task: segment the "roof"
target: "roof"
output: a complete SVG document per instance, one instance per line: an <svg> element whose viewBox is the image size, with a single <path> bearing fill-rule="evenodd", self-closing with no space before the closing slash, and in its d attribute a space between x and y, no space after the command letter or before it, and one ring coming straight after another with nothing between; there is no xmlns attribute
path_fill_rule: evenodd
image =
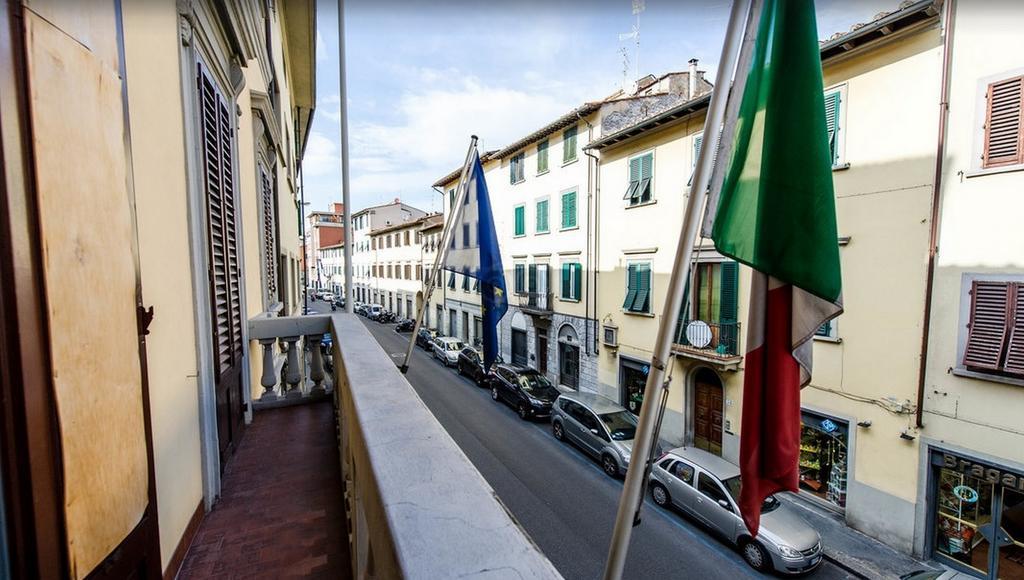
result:
<svg viewBox="0 0 1024 580"><path fill-rule="evenodd" d="M693 463L722 480L728 479L740 475L740 468L736 465L729 462L720 457L698 448L686 447L681 447L670 450L670 453Z"/></svg>
<svg viewBox="0 0 1024 580"><path fill-rule="evenodd" d="M821 57L823 61L855 49L866 44L929 20L937 19L942 0L903 0L895 11L877 13L870 22L853 24L848 32L838 32L820 43Z"/></svg>
<svg viewBox="0 0 1024 580"><path fill-rule="evenodd" d="M432 184L432 187L440 187L451 182L460 176L463 167L459 167ZM480 158L481 163L493 160L498 150L492 150L484 153Z"/></svg>
<svg viewBox="0 0 1024 580"><path fill-rule="evenodd" d="M437 227L443 227L444 223L444 217L441 213L436 213L425 216L422 220L421 231L423 231Z"/></svg>
<svg viewBox="0 0 1024 580"><path fill-rule="evenodd" d="M601 414L613 412L624 411L624 407L620 406L610 399L599 395L590 393L573 392L571 393L563 393L561 397L580 403L596 413Z"/></svg>
<svg viewBox="0 0 1024 580"><path fill-rule="evenodd" d="M419 218L371 230L368 235L373 236L407 228L416 226L429 216L424 216Z"/></svg>
<svg viewBox="0 0 1024 580"><path fill-rule="evenodd" d="M543 137L563 128L576 124L582 116L587 115L599 109L603 102L600 101L586 103L561 116L561 117L528 135L497 151L493 156L495 158L503 158L517 151L527 145Z"/></svg>
<svg viewBox="0 0 1024 580"><path fill-rule="evenodd" d="M336 244L327 246L323 246L317 249L320 251L330 249L335 249L342 248L344 247L344 243L338 243L340 244Z"/></svg>
<svg viewBox="0 0 1024 580"><path fill-rule="evenodd" d="M366 207L353 213L352 216L354 217L362 214L374 209L391 206L397 205L410 208L419 211L421 211L416 208L399 200Z"/></svg>
<svg viewBox="0 0 1024 580"><path fill-rule="evenodd" d="M594 149L599 150L632 138L640 134L691 115L708 107L712 93L709 92L697 98L684 102L634 125L598 139L585 146L584 149Z"/></svg>

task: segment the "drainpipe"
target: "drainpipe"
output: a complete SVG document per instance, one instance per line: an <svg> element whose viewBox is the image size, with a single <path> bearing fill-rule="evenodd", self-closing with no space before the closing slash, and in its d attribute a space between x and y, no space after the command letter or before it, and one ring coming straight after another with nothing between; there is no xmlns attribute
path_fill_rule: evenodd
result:
<svg viewBox="0 0 1024 580"><path fill-rule="evenodd" d="M588 321L585 325L585 336L586 352L588 356L596 354L591 337L591 302L592 294L590 288L590 279L592 275L595 277L594 290L596 294L596 271L593 267L591 251L591 237L592 233L591 208L593 207L594 189L598 176L592 177L591 167L588 160L587 175L587 208L586 243L586 258L588 273L586 277L586 286L585 290L587 297L584 303L585 307L585 317ZM579 119L588 125L588 144L593 141L594 126L579 114L578 110L576 114ZM584 154L595 161L593 174L597 173L597 157L593 156L588 150L584 149ZM592 319L596 320L597 309L595 297L594 302L594 315ZM597 329L593 329L596 337Z"/></svg>
<svg viewBox="0 0 1024 580"><path fill-rule="evenodd" d="M946 7L943 48L941 91L939 107L939 117L935 167L931 205L928 256L922 336L919 363L919 371L916 410L916 428L923 428L923 407L929 344L930 322L938 240L938 225L945 146L949 105L950 72L955 13L955 0L946 0Z"/></svg>
<svg viewBox="0 0 1024 580"><path fill-rule="evenodd" d="M442 311L447 313L447 300L446 295L447 285L444 280L435 278L434 284L436 289L436 287L440 286L442 290ZM431 186L435 191L441 195L442 203L442 212L441 212L443 223L446 222L443 209L446 195L443 189L439 189L435 186ZM439 333L443 322L442 320L437 320L435 323ZM432 274L436 277L440 275L440 268ZM439 247L437 251L441 251ZM427 308L431 305L427 304Z"/></svg>

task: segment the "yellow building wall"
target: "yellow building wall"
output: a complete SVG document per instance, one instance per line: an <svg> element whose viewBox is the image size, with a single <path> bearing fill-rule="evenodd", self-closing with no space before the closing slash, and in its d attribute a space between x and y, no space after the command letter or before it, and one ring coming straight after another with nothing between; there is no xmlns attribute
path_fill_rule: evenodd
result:
<svg viewBox="0 0 1024 580"><path fill-rule="evenodd" d="M178 13L174 2L140 4L128 2L122 5L129 104L132 126L132 156L144 303L153 306L155 315L147 339L147 352L162 565L165 569L194 512L203 500L201 467L196 350L187 205L187 181L180 82Z"/></svg>

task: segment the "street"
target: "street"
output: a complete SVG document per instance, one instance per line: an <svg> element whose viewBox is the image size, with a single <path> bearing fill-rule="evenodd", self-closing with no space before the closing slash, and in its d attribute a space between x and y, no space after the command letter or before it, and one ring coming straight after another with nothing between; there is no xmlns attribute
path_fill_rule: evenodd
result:
<svg viewBox="0 0 1024 580"><path fill-rule="evenodd" d="M609 479L594 461L569 445L555 440L550 434L548 422L522 422L511 409L491 400L489 392L438 363L417 347L407 376L414 389L536 543L567 579L591 579L601 577L622 485L620 480ZM644 505L643 522L634 532L626 570L626 578L740 578L759 577L732 547L714 537L679 514L658 507L649 500ZM394 333L394 325L384 325L362 319L380 344L398 363L411 335ZM813 574L815 578L855 578L827 561ZM310 313L330 311L324 302L311 302Z"/></svg>

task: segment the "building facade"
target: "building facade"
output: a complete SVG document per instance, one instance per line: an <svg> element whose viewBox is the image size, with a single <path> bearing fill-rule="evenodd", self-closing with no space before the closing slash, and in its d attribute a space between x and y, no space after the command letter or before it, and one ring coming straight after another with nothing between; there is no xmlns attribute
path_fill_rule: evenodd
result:
<svg viewBox="0 0 1024 580"><path fill-rule="evenodd" d="M371 275L374 280L374 301L401 317L414 318L422 303L423 256L420 231L429 216L370 231L370 249L375 252L374 262L371 268Z"/></svg>
<svg viewBox="0 0 1024 580"><path fill-rule="evenodd" d="M331 289L331 275L321 261L320 249L344 243L344 205L340 203L331 203L329 211L312 211L306 217L306 223L304 235L305 269L306 280L309 288L316 289Z"/></svg>
<svg viewBox="0 0 1024 580"><path fill-rule="evenodd" d="M344 254L344 243L337 244L321 247L318 251L318 270L324 282L322 288L333 293L339 298L344 297L345 286L344 277L344 267L345 263Z"/></svg>
<svg viewBox="0 0 1024 580"><path fill-rule="evenodd" d="M353 240L352 258L353 262L353 295L356 302L381 304L379 300L378 278L375 274L376 258L376 248L371 246L371 231L413 221L427 215L423 211L403 203L396 198L392 203L374 206L360 210L352 214Z"/></svg>

